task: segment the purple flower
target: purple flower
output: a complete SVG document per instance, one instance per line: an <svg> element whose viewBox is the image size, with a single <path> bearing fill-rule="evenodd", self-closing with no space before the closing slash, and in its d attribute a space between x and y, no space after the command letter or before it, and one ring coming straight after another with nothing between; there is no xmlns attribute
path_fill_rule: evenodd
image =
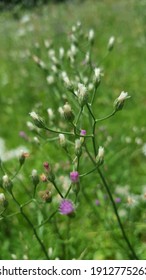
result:
<svg viewBox="0 0 146 280"><path fill-rule="evenodd" d="M60 214L64 215L68 215L74 212L75 211L72 201L65 199L63 200L62 200L60 204L59 209Z"/></svg>
<svg viewBox="0 0 146 280"><path fill-rule="evenodd" d="M84 130L82 129L80 133L80 135L81 135L85 136L86 134L86 130Z"/></svg>
<svg viewBox="0 0 146 280"><path fill-rule="evenodd" d="M72 182L73 183L77 183L79 180L79 175L78 171L72 171L74 172L70 172L70 178Z"/></svg>
<svg viewBox="0 0 146 280"><path fill-rule="evenodd" d="M100 205L100 202L97 198L95 202L95 203L97 206Z"/></svg>
<svg viewBox="0 0 146 280"><path fill-rule="evenodd" d="M115 197L115 201L116 203L120 203L121 202L121 198L117 197L116 199Z"/></svg>
<svg viewBox="0 0 146 280"><path fill-rule="evenodd" d="M18 135L26 140L28 140L28 138L25 132L24 131L20 131L19 133L20 134Z"/></svg>

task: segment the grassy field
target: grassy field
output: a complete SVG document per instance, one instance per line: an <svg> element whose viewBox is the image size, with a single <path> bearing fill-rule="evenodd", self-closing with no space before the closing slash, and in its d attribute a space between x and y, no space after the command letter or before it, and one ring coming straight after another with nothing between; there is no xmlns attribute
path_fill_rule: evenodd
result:
<svg viewBox="0 0 146 280"><path fill-rule="evenodd" d="M67 50L69 44L68 39L72 27L77 21L81 21L83 28L87 33L92 27L95 31L95 44L93 45L94 63L102 67L104 74L97 95L93 109L97 118L102 118L113 111L113 102L122 91L128 92L131 97L126 103L122 111L120 111L112 118L100 123L97 129L98 142L105 147L105 163L102 167L115 200L118 196L120 200L117 206L121 219L131 243L140 259L146 259L146 216L145 212L146 198L146 128L145 121L146 111L145 79L146 71L145 62L146 52L145 48L146 38L146 1L109 0L97 1L90 0L80 3L74 2L47 5L30 11L17 8L0 14L0 34L1 42L0 55L1 59L0 68L0 136L1 142L5 144L6 153L5 154L1 143L0 155L4 161L5 170L10 175L16 171L18 166L18 159L12 156L20 146L25 146L30 155L18 179L14 180L16 196L23 205L30 197L33 186L30 177L32 169L37 169L39 174L43 173L43 162L47 161L53 165L59 182L64 185L70 171L70 167L64 151L59 149L58 141L53 144L47 140L50 135L41 134L44 139L38 136L40 144L35 143L33 134L28 128L26 123L31 120L29 115L30 111L36 111L47 118L46 108L52 108L56 116L56 124L59 123L58 107L63 105L63 101L54 97L57 91L57 84L49 86L46 80L46 73L35 64L32 58L33 54L39 57L47 64L48 63L47 50L44 44L44 40L53 40L56 53L61 45ZM71 259L126 259L130 258L127 253L126 245L122 246L122 237L112 208L98 176L89 176L81 182L85 187L79 197L79 204L75 219L70 220L63 216L57 214L48 226L38 228L38 234L46 245L46 249L53 248L53 252L50 258ZM23 259L43 259L44 255L32 232L23 218L19 214L9 218L1 218L0 234L1 246L0 259L10 259L14 258ZM57 205L56 196L53 203L43 205L30 203L24 210L34 224L38 224L50 215ZM7 193L9 206L6 212L6 216L18 211L18 207ZM116 38L113 51L104 59L107 49L108 40L112 35ZM82 173L91 169L90 164L84 157L80 166ZM81 43L82 51L86 50L86 43ZM89 124L83 120L84 127L89 130ZM26 137L20 137L20 131L26 132ZM44 191L45 185L41 182L39 189ZM95 204L96 199L100 199L100 205ZM9 159L5 161L6 154Z"/></svg>

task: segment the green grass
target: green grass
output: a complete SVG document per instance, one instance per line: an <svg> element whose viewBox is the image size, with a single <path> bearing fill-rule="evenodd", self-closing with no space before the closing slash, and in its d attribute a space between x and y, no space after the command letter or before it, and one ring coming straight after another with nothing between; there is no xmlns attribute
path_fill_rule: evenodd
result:
<svg viewBox="0 0 146 280"><path fill-rule="evenodd" d="M66 36L70 31L72 26L80 19L84 30L94 28L96 36L94 47L95 64L100 62L105 54L109 38L112 34L116 39L115 48L106 59L101 62L104 72L104 76L100 85L94 108L97 118L102 118L113 110L113 102L123 89L128 92L131 97L126 103L122 111L117 113L115 117L100 124L97 130L97 135L100 145L105 145L105 164L103 168L113 193L118 186L129 186L131 194L141 195L145 184L145 171L146 167L145 158L142 152L142 145L146 143L145 112L146 101L145 88L145 77L146 73L145 62L146 52L145 48L146 38L145 15L146 5L144 1L109 0L99 1L88 0L81 3L64 3L56 5L52 4L40 7L30 11L19 11L17 15L15 11L4 12L0 14L0 33L1 43L0 54L1 58L0 69L0 117L1 121L0 130L0 137L4 138L7 149L13 149L24 144L30 151L31 155L23 169L24 182L26 193L17 180L16 184L16 192L22 204L29 198L32 188L30 177L32 169L39 169L39 174L43 172L42 162L49 160L57 168L57 176L64 175L68 176L70 169L67 165L67 160L63 151L59 151L59 145L48 144L41 140L40 149L31 142L27 142L19 137L19 132L24 130L32 141L32 136L26 125L26 121L30 121L29 112L35 109L46 116L46 108L51 107L56 109L61 105L56 103L53 93L53 89L47 85L46 78L43 72L35 64L32 59L32 55L36 54L46 60L47 54L43 43L45 39L53 39L55 49L62 45L67 47ZM127 258L126 250L119 250L117 239L121 237L110 203L104 202L102 188L98 177L91 176L82 182L91 200L87 202L85 198L80 197L81 204L76 217L77 227L74 227L74 218L70 222L70 239L64 241L58 237L57 221L61 234L67 239L67 228L63 218L57 218L51 223L51 227L40 228L39 233L47 247L53 247L53 257L67 258L100 259L114 259ZM0 259L11 259L11 254L15 254L20 260L26 254L29 259L42 259L44 257L34 237L32 240L32 232L19 215L1 222L0 238L2 242ZM144 260L146 256L145 215L144 210L145 202L137 207L127 208L125 195L118 207L119 211L125 208L128 213L126 218L122 217L123 223L126 224L127 233L130 237L140 258ZM42 218L40 209L36 214L36 208L32 204L26 211L36 225ZM94 214L88 205L98 197L102 200L102 205L95 210L98 215L95 220ZM13 173L17 168L17 158L7 162L6 166ZM51 204L45 206L42 214L46 217L55 206ZM15 212L17 208L8 196L9 202L8 214ZM82 171L90 169L90 164L88 160L81 165ZM21 20L26 13L31 18L24 24ZM113 140L106 145L108 135ZM127 137L131 137L131 143L126 143ZM138 138L142 139L140 145L136 143ZM36 43L40 44L40 50L35 47ZM81 47L86 50L86 44ZM62 252L64 245L66 251ZM87 214L86 219L81 219ZM42 183L40 189L44 188ZM54 243L57 238L58 242Z"/></svg>

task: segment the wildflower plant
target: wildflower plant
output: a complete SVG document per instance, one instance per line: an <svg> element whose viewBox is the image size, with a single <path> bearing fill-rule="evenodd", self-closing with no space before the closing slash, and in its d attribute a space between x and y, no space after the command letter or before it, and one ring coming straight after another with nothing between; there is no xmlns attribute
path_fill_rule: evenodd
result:
<svg viewBox="0 0 146 280"><path fill-rule="evenodd" d="M98 106L98 90L101 85L104 78L104 72L101 65L94 56L96 32L92 29L87 33L83 31L81 23L77 22L73 27L68 37L68 47L61 46L57 48L53 48L53 44L45 40L44 45L44 52L48 53L46 61L36 54L32 53L32 58L34 62L44 74L50 96L48 96L48 104L43 104L47 113L35 111L33 107L31 112L29 112L29 119L27 123L28 128L32 134L38 149L43 149L46 157L41 164L41 171L35 165L30 172L29 180L33 187L28 192L29 200L22 202L22 199L17 199L17 189L14 187L22 169L32 155L24 152L20 154L18 170L14 174L6 168L2 161L0 162L1 172L1 179L0 184L1 188L0 199L0 204L1 208L0 219L3 220L19 215L26 221L28 227L32 229L32 233L43 254L42 258L50 259L49 250L50 246L54 251L54 257L65 259L74 257L79 258L72 247L71 242L72 235L71 224L76 228L76 221L82 222L83 217L80 216L80 210L85 216L89 214L85 203L91 208L92 215L89 220L94 221L95 227L99 236L98 227L98 219L100 216L98 209L102 210L103 195L107 197L112 208L114 220L118 228L123 247L126 252L126 257L134 259L138 259L137 254L124 225L118 210L121 198L114 196L109 180L105 175L104 163L106 162L106 153L108 152L104 146L100 141L99 132L99 124L113 117L122 110L129 97L128 93L122 90L118 97L109 104L109 112L111 106L111 113L101 118L99 117ZM95 197L95 202L92 203L91 194L93 191L90 187L89 181L96 185L100 182L101 186L98 197ZM115 38L112 36L107 43L107 50L104 59L110 54L114 47ZM45 150L47 144L57 147L53 160ZM50 227L55 228L56 240L54 243L50 232L45 231L45 238L43 234L43 228L50 230ZM13 213L9 213L8 209L12 199L17 207L17 211ZM60 149L63 156L63 162L58 162L58 152ZM39 214L39 219L34 218L31 214L32 208L35 212L35 216ZM65 238L63 236L65 225L67 229L67 234ZM107 216L101 215L104 224ZM64 187L65 177L69 179ZM60 181L60 173L63 178L63 182ZM51 104L55 104L52 109ZM115 242L120 246L115 238ZM65 170L65 162L67 166Z"/></svg>

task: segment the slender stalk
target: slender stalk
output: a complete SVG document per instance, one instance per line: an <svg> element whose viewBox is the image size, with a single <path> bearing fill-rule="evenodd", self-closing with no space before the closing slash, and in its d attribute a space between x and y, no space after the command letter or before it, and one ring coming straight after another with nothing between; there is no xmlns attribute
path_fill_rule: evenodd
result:
<svg viewBox="0 0 146 280"><path fill-rule="evenodd" d="M97 171L108 194L116 216L119 226L121 230L121 232L126 243L134 259L138 259L138 257L135 252L127 236L123 226L119 215L117 209L116 205L113 198L112 194L108 185L99 167L98 166ZM95 130L97 121L100 121L98 120L96 120L93 114L89 104L87 104L87 106L89 113L92 117L94 122L92 129L93 136L92 141L93 145L94 155L96 158L96 151L95 134ZM85 143L85 148L88 155L91 160L96 167L96 162L88 150L88 149ZM102 119L101 120L106 119L112 116L116 113L115 109L111 114L106 117Z"/></svg>
<svg viewBox="0 0 146 280"><path fill-rule="evenodd" d="M117 220L119 224L121 231L126 242L135 260L136 258L138 261L138 258L128 238L126 234L120 218L117 210L116 205L113 198L109 187L100 169L101 168L98 168L98 172L102 181L104 185L104 187L105 187L110 199L113 206L114 211L117 218Z"/></svg>
<svg viewBox="0 0 146 280"><path fill-rule="evenodd" d="M32 229L35 236L39 244L42 249L42 250L44 253L46 258L49 259L47 251L43 243L39 237L37 232L33 224L26 214L24 213L22 208L20 204L15 197L12 191L11 194L11 195L13 199L19 208L20 210L21 215L22 215Z"/></svg>
<svg viewBox="0 0 146 280"><path fill-rule="evenodd" d="M115 213L118 223L122 233L124 239L127 244L129 249L132 254L133 258L138 260L139 259L134 250L127 236L123 226L119 215L117 209L116 205L112 196L112 194L108 185L99 167L98 168L97 170L100 177L106 190L108 194L113 207L113 209ZM94 165L96 165L96 163L92 156L91 155L87 148L87 146L85 146L86 150L86 151Z"/></svg>
<svg viewBox="0 0 146 280"><path fill-rule="evenodd" d="M54 180L52 183L54 186L59 195L60 195L63 200L64 198L64 197L58 188Z"/></svg>
<svg viewBox="0 0 146 280"><path fill-rule="evenodd" d="M97 166L88 172L81 174L80 177L82 177L86 176L90 174L96 170L97 170L98 167Z"/></svg>
<svg viewBox="0 0 146 280"><path fill-rule="evenodd" d="M98 119L95 120L96 123L100 121L106 120L107 119L115 115L116 111L115 109L112 113L102 118Z"/></svg>

